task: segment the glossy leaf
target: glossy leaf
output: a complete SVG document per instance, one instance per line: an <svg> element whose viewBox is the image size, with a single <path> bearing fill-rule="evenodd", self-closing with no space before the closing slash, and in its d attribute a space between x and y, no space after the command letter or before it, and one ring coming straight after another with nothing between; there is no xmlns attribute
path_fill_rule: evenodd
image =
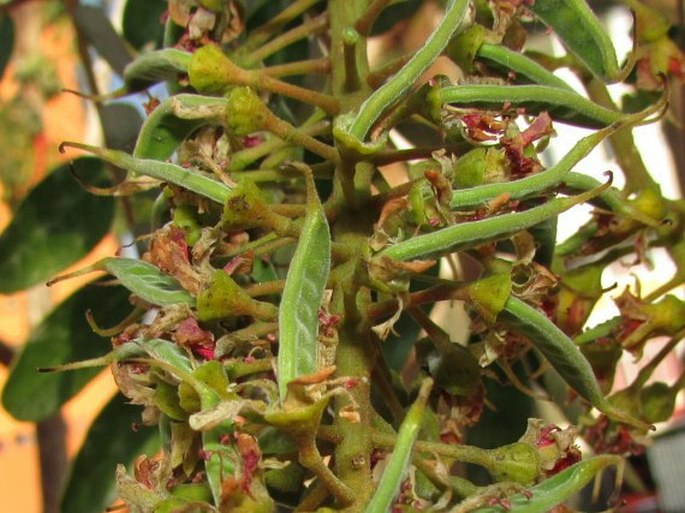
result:
<svg viewBox="0 0 685 513"><path fill-rule="evenodd" d="M167 2L160 0L128 0L124 8L122 26L124 38L134 47L139 50L145 46L152 44L157 47L161 45L164 31L164 27L162 21L162 17L167 7Z"/></svg>
<svg viewBox="0 0 685 513"><path fill-rule="evenodd" d="M6 15L0 15L0 79L2 76L6 66L12 54L14 46L14 25L12 19Z"/></svg>
<svg viewBox="0 0 685 513"><path fill-rule="evenodd" d="M11 223L0 236L0 267L3 271L0 277L0 293L8 293L28 288L52 278L55 274L85 256L108 232L114 215L114 200L109 197L96 197L82 189L69 173L67 164L56 169L30 192L17 211ZM103 186L107 183L105 170L102 161L94 158L80 158L73 162L76 172L91 184Z"/></svg>
<svg viewBox="0 0 685 513"><path fill-rule="evenodd" d="M74 462L61 504L61 512L66 513L101 513L116 499L115 467L120 463L130 464L140 454L152 454L159 448L159 438L157 429L144 427L134 430L133 426L140 424L142 410L137 406L128 404L127 399L118 393L100 413L92 425L84 443Z"/></svg>
<svg viewBox="0 0 685 513"><path fill-rule="evenodd" d="M176 280L170 276L165 274L154 265L140 260L125 258L105 258L99 265L105 270L119 279L124 286L139 297L152 304L162 306L178 304L194 305L195 300L186 290L182 288Z"/></svg>
<svg viewBox="0 0 685 513"><path fill-rule="evenodd" d="M315 372L317 367L319 316L319 312L330 268L330 254L331 246L329 226L321 203L316 192L314 181L310 171L306 173L308 201L306 217L292 262L287 275L279 312L279 337L278 376L280 397L283 402L287 392L287 384L297 377Z"/></svg>
<svg viewBox="0 0 685 513"><path fill-rule="evenodd" d="M125 317L132 308L128 301L129 292L122 287L104 287L96 285L87 285L54 309L33 332L21 352L14 360L2 397L4 408L16 418L22 420L39 421L55 413L61 405L79 392L101 369L83 369L72 372L39 373L37 369L96 357L109 351L109 342L93 333L86 320L86 312L91 309L96 319L103 319L107 322L115 322Z"/></svg>

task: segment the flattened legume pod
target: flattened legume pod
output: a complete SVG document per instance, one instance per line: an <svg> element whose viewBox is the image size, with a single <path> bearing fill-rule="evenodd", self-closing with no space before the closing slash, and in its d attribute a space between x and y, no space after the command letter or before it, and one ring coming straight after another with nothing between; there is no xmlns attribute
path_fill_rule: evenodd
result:
<svg viewBox="0 0 685 513"><path fill-rule="evenodd" d="M281 402L286 396L288 383L300 376L313 373L317 370L319 311L330 269L331 249L330 231L323 207L319 199L311 170L303 165L299 168L304 172L307 189L307 209L304 223L301 230L298 243L288 271L279 309L278 321L279 325L278 380Z"/></svg>
<svg viewBox="0 0 685 513"><path fill-rule="evenodd" d="M548 85L520 85L461 84L448 87L436 87L427 95L431 112L439 112L445 104L461 107L490 109L500 111L506 103L513 108L524 108L528 114L538 114L543 111L547 111L555 121L588 128L602 128L617 121L624 115L620 112L608 109L596 104L575 92Z"/></svg>
<svg viewBox="0 0 685 513"><path fill-rule="evenodd" d="M527 337L544 356L565 381L583 398L609 417L617 421L622 422L644 429L649 429L648 425L618 409L608 402L595 377L592 368L573 341L566 335L540 311L522 301L511 295L498 319L512 330Z"/></svg>
<svg viewBox="0 0 685 513"><path fill-rule="evenodd" d="M601 80L611 82L619 79L623 72L619 67L614 47L607 32L588 5L584 0L537 0L526 6L558 35L568 49L596 76Z"/></svg>

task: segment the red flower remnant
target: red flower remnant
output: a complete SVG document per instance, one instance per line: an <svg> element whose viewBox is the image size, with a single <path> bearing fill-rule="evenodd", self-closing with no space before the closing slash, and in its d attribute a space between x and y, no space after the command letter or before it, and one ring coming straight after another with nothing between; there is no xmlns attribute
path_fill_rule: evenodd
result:
<svg viewBox="0 0 685 513"><path fill-rule="evenodd" d="M506 122L500 121L492 116L479 113L470 113L464 115L461 119L464 125L465 130L468 137L476 141L489 141L496 140L498 135L504 132L507 126Z"/></svg>
<svg viewBox="0 0 685 513"><path fill-rule="evenodd" d="M256 146L262 143L263 141L262 137L258 135L249 135L244 137L243 137L242 141L244 149L245 148L251 148Z"/></svg>
<svg viewBox="0 0 685 513"><path fill-rule="evenodd" d="M189 317L180 322L177 327L173 337L176 343L184 347L189 347L194 354L206 359L213 359L215 355L214 351L215 347L214 335L210 332L204 330L200 327L195 318Z"/></svg>

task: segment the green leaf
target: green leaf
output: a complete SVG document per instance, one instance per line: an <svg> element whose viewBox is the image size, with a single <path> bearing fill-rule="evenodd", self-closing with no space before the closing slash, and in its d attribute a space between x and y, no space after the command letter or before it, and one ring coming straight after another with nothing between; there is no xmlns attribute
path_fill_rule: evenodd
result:
<svg viewBox="0 0 685 513"><path fill-rule="evenodd" d="M182 118L178 116L179 111L194 112L201 113L208 108L225 106L226 99L220 98L215 98L189 94L178 94L161 102L149 116L144 123L139 135L133 156L144 159L150 159L165 160L171 157L183 140L199 127L208 124L209 120L202 116L188 117Z"/></svg>
<svg viewBox="0 0 685 513"><path fill-rule="evenodd" d="M114 149L125 151L131 151L134 149L137 137L143 122L140 114L136 108L132 105L123 103L108 103L110 104L100 106L98 110L104 134L107 147Z"/></svg>
<svg viewBox="0 0 685 513"><path fill-rule="evenodd" d="M563 503L574 494L578 492L586 485L600 472L608 467L622 465L622 458L615 455L600 455L578 463L544 481L528 490L526 494L520 493L508 498L511 504L506 507L502 506L487 507L477 509L474 513L545 513L549 511L555 506Z"/></svg>
<svg viewBox="0 0 685 513"><path fill-rule="evenodd" d="M118 393L102 411L92 425L83 446L77 456L62 500L61 509L62 513L101 513L116 499L115 472L116 465L123 462L129 464L140 454L153 454L159 446L158 433L155 429L144 428L134 431L131 427L140 422L141 411L139 407L128 404L126 399Z"/></svg>
<svg viewBox="0 0 685 513"><path fill-rule="evenodd" d="M287 384L298 377L315 372L317 367L319 312L330 268L331 250L330 231L323 207L317 194L313 178L310 171L306 173L307 189L307 212L296 250L287 275L278 316L279 328L278 377L280 398L283 402L287 392Z"/></svg>
<svg viewBox="0 0 685 513"><path fill-rule="evenodd" d="M0 237L0 267L3 271L0 277L0 293L11 293L46 281L60 271L85 256L108 233L114 214L114 198L94 196L82 189L69 174L67 164L56 169L31 191L19 208L10 224ZM91 184L102 186L107 183L105 170L102 161L94 158L81 158L73 162L75 171Z"/></svg>
<svg viewBox="0 0 685 513"><path fill-rule="evenodd" d="M180 285L174 278L165 274L157 267L149 263L140 260L125 258L105 258L100 264L105 270L119 279L124 286L139 297L152 304L162 306L180 304L194 305L195 301L192 295L184 289Z"/></svg>
<svg viewBox="0 0 685 513"><path fill-rule="evenodd" d="M167 2L160 0L128 0L124 9L122 25L124 38L136 49L139 50L143 47L153 43L155 48L161 46L164 32L164 27L162 21L162 17L167 7Z"/></svg>
<svg viewBox="0 0 685 513"><path fill-rule="evenodd" d="M55 413L59 407L79 392L101 369L83 369L71 372L38 373L37 368L52 367L59 364L96 357L110 350L109 343L92 333L84 314L91 308L97 318L119 321L132 308L128 302L128 291L122 287L104 289L96 285L88 285L75 293L51 312L33 332L21 352L14 360L2 397L4 407L16 418L22 420L39 421Z"/></svg>
<svg viewBox="0 0 685 513"><path fill-rule="evenodd" d="M192 54L173 48L166 48L164 49L144 53L139 56L133 61L127 65L124 71L124 79L126 83L126 90L129 92L141 91L157 83L164 81L177 81L179 76L186 74L190 63Z"/></svg>
<svg viewBox="0 0 685 513"><path fill-rule="evenodd" d="M123 76L124 67L133 59L120 37L115 30L102 8L77 4L73 13L73 19L77 29L94 48L97 52L119 76Z"/></svg>
<svg viewBox="0 0 685 513"><path fill-rule="evenodd" d="M13 51L14 41L14 25L11 18L5 15L0 15L0 78L1 78Z"/></svg>

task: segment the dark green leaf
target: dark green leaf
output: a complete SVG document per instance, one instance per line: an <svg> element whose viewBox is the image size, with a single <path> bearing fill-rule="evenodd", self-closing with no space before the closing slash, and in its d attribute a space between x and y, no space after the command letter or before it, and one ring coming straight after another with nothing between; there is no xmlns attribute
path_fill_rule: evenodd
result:
<svg viewBox="0 0 685 513"><path fill-rule="evenodd" d="M114 198L94 196L82 189L69 174L67 164L56 169L36 187L32 190L19 208L11 223L0 237L0 267L3 271L0 277L0 293L8 293L24 289L46 281L57 273L85 256L108 232L114 215ZM102 161L94 158L81 158L73 162L76 172L91 184L102 186L107 183L105 170Z"/></svg>
<svg viewBox="0 0 685 513"><path fill-rule="evenodd" d="M132 58L122 40L113 27L102 8L77 4L73 14L73 18L77 29L89 43L94 47L97 52L110 66L118 75L123 76L124 67L132 60Z"/></svg>
<svg viewBox="0 0 685 513"><path fill-rule="evenodd" d="M119 103L110 103L99 108L99 114L105 138L106 146L110 148L129 152L133 151L143 121L141 115L136 108L129 104Z"/></svg>
<svg viewBox="0 0 685 513"><path fill-rule="evenodd" d="M135 48L139 50L146 45L152 44L156 47L160 47L162 40L164 31L164 27L162 23L162 16L167 7L167 2L160 0L128 0L124 9L123 16L123 34L126 40Z"/></svg>
<svg viewBox="0 0 685 513"><path fill-rule="evenodd" d="M21 420L39 421L55 413L63 403L72 397L98 373L101 369L83 369L71 372L38 373L37 369L96 357L109 351L109 343L93 333L86 320L85 314L87 310L92 309L96 317L115 322L123 318L131 308L127 300L129 293L122 287L108 287L105 291L101 286L89 285L74 294L50 313L33 332L20 354L15 359L3 392L3 405L12 415Z"/></svg>
<svg viewBox="0 0 685 513"><path fill-rule="evenodd" d="M11 17L4 15L0 15L0 78L1 78L12 53L14 44L14 27Z"/></svg>
<svg viewBox="0 0 685 513"><path fill-rule="evenodd" d="M157 429L143 428L133 431L132 426L140 422L141 411L139 407L128 404L123 396L117 394L102 411L91 427L85 442L75 460L61 505L61 513L101 513L116 499L115 468L118 463L131 463L138 454L153 454L159 446Z"/></svg>

